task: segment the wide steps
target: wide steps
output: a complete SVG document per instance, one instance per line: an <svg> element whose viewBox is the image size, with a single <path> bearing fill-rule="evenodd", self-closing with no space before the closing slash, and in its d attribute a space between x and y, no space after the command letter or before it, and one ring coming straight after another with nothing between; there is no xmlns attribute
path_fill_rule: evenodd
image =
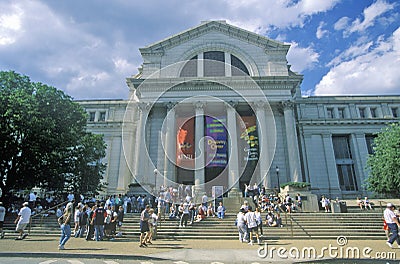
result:
<svg viewBox="0 0 400 264"><path fill-rule="evenodd" d="M351 238L358 239L384 239L385 235L382 226L382 214L376 211L374 212L370 211L367 213L363 212L334 214L330 213L295 213L286 216L282 215L283 228L263 226L264 236L265 239L271 238L275 239L284 238L296 238L300 239L321 238L335 238L341 235ZM237 229L234 223L237 215L228 214L225 219L212 218L210 217L200 222L196 222L186 227L179 227L179 220L175 219L171 220L167 219L160 221L158 228L158 239L165 239L169 238L182 239L238 239ZM33 217L30 231L30 236L60 236L60 230L55 215L42 218L38 217ZM124 237L131 238L137 238L140 234L139 230L140 214L126 214L124 220L122 230ZM4 227L6 233L15 233L15 225L12 221L16 218L7 218ZM263 214L263 219L265 218L265 214Z"/></svg>

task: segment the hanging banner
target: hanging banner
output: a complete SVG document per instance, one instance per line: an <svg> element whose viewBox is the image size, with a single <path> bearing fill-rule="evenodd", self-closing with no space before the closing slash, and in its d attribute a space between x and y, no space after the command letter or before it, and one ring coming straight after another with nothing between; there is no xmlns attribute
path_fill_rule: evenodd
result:
<svg viewBox="0 0 400 264"><path fill-rule="evenodd" d="M178 127L177 136L176 162L176 165L186 169L194 169L195 167L194 159L195 155L194 137L195 131L195 118L186 119L188 118L177 118L177 129Z"/></svg>
<svg viewBox="0 0 400 264"><path fill-rule="evenodd" d="M256 117L254 116L241 116L243 117L239 117L239 121L241 133L240 137L241 141L242 150L244 151L244 161L249 161L258 160L259 154L259 146L258 133L256 123Z"/></svg>
<svg viewBox="0 0 400 264"><path fill-rule="evenodd" d="M221 117L213 118L215 117L206 116L206 127L205 136L209 138L206 139L206 161L207 167L226 167L228 159L227 150L227 138L226 121L226 117Z"/></svg>

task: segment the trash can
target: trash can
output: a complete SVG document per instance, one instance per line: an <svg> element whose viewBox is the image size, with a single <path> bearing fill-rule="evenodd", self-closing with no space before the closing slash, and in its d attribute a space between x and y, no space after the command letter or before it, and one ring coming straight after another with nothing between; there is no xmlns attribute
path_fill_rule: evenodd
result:
<svg viewBox="0 0 400 264"><path fill-rule="evenodd" d="M339 202L340 206L340 210L342 213L346 213L348 212L347 209L347 205L345 201L341 201Z"/></svg>
<svg viewBox="0 0 400 264"><path fill-rule="evenodd" d="M346 202L340 201L341 202L333 201L331 204L331 209L332 213L347 213L347 206Z"/></svg>
<svg viewBox="0 0 400 264"><path fill-rule="evenodd" d="M334 213L341 213L341 210L340 203L339 203L335 201L333 202L331 202L331 212Z"/></svg>

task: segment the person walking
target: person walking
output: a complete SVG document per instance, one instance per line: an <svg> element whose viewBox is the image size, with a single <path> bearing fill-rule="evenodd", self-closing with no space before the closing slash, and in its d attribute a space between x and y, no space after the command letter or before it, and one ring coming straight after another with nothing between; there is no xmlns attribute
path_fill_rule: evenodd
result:
<svg viewBox="0 0 400 264"><path fill-rule="evenodd" d="M398 227L400 224L398 219L395 213L394 212L395 206L391 203L387 203L387 207L384 211L384 220L385 220L388 227L390 236L386 243L391 249L393 246L394 241L396 241L398 245L399 249L400 247L400 240L398 232L399 232Z"/></svg>
<svg viewBox="0 0 400 264"><path fill-rule="evenodd" d="M245 210L242 208L241 208L237 216L236 223L238 229L239 237L239 241L242 242L248 242L247 237L247 229L245 215Z"/></svg>
<svg viewBox="0 0 400 264"><path fill-rule="evenodd" d="M4 222L6 211L5 207L3 206L3 202L0 202L0 239L3 239L5 235L4 231L3 230Z"/></svg>
<svg viewBox="0 0 400 264"><path fill-rule="evenodd" d="M58 248L60 250L64 250L66 242L70 239L71 235L71 227L70 225L72 220L72 211L73 207L72 205L70 206L66 206L62 218L62 223L60 227L61 229L61 233L60 242Z"/></svg>
<svg viewBox="0 0 400 264"><path fill-rule="evenodd" d="M149 230L149 225L148 221L150 217L150 212L149 214L150 208L149 204L148 206L147 204L145 208L141 213L140 222L140 230L141 234L140 235L140 243L139 247L147 247L147 245L145 242L147 241L149 234L150 228Z"/></svg>
<svg viewBox="0 0 400 264"><path fill-rule="evenodd" d="M15 220L15 224L17 224L16 229L17 232L19 232L19 236L15 239L17 240L21 240L28 236L28 233L24 233L24 231L27 225L29 224L31 216L31 210L29 207L29 203L27 202L25 202L21 205L23 206L19 211L17 219Z"/></svg>
<svg viewBox="0 0 400 264"><path fill-rule="evenodd" d="M250 206L248 207L248 211L245 215L245 219L247 224L249 236L249 245L253 245L253 235L255 235L257 239L257 243L260 244L259 236L258 231L258 227L255 213L252 211L252 207Z"/></svg>

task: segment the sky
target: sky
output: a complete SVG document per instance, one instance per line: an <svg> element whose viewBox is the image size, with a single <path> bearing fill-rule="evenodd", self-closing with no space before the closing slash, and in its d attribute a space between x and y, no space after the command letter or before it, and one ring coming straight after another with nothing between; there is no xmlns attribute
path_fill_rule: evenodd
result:
<svg viewBox="0 0 400 264"><path fill-rule="evenodd" d="M400 3L396 0L189 0L171 0L167 1L153 0L140 1L134 0L57 0L0 0L0 71L12 70L30 77L32 81L44 83L62 90L77 100L94 99L128 99L128 88L124 79L138 73L142 60L138 49L195 26L206 20L225 20L231 24L291 45L287 58L292 70L305 76L301 88L303 96L322 95L400 95Z"/></svg>

